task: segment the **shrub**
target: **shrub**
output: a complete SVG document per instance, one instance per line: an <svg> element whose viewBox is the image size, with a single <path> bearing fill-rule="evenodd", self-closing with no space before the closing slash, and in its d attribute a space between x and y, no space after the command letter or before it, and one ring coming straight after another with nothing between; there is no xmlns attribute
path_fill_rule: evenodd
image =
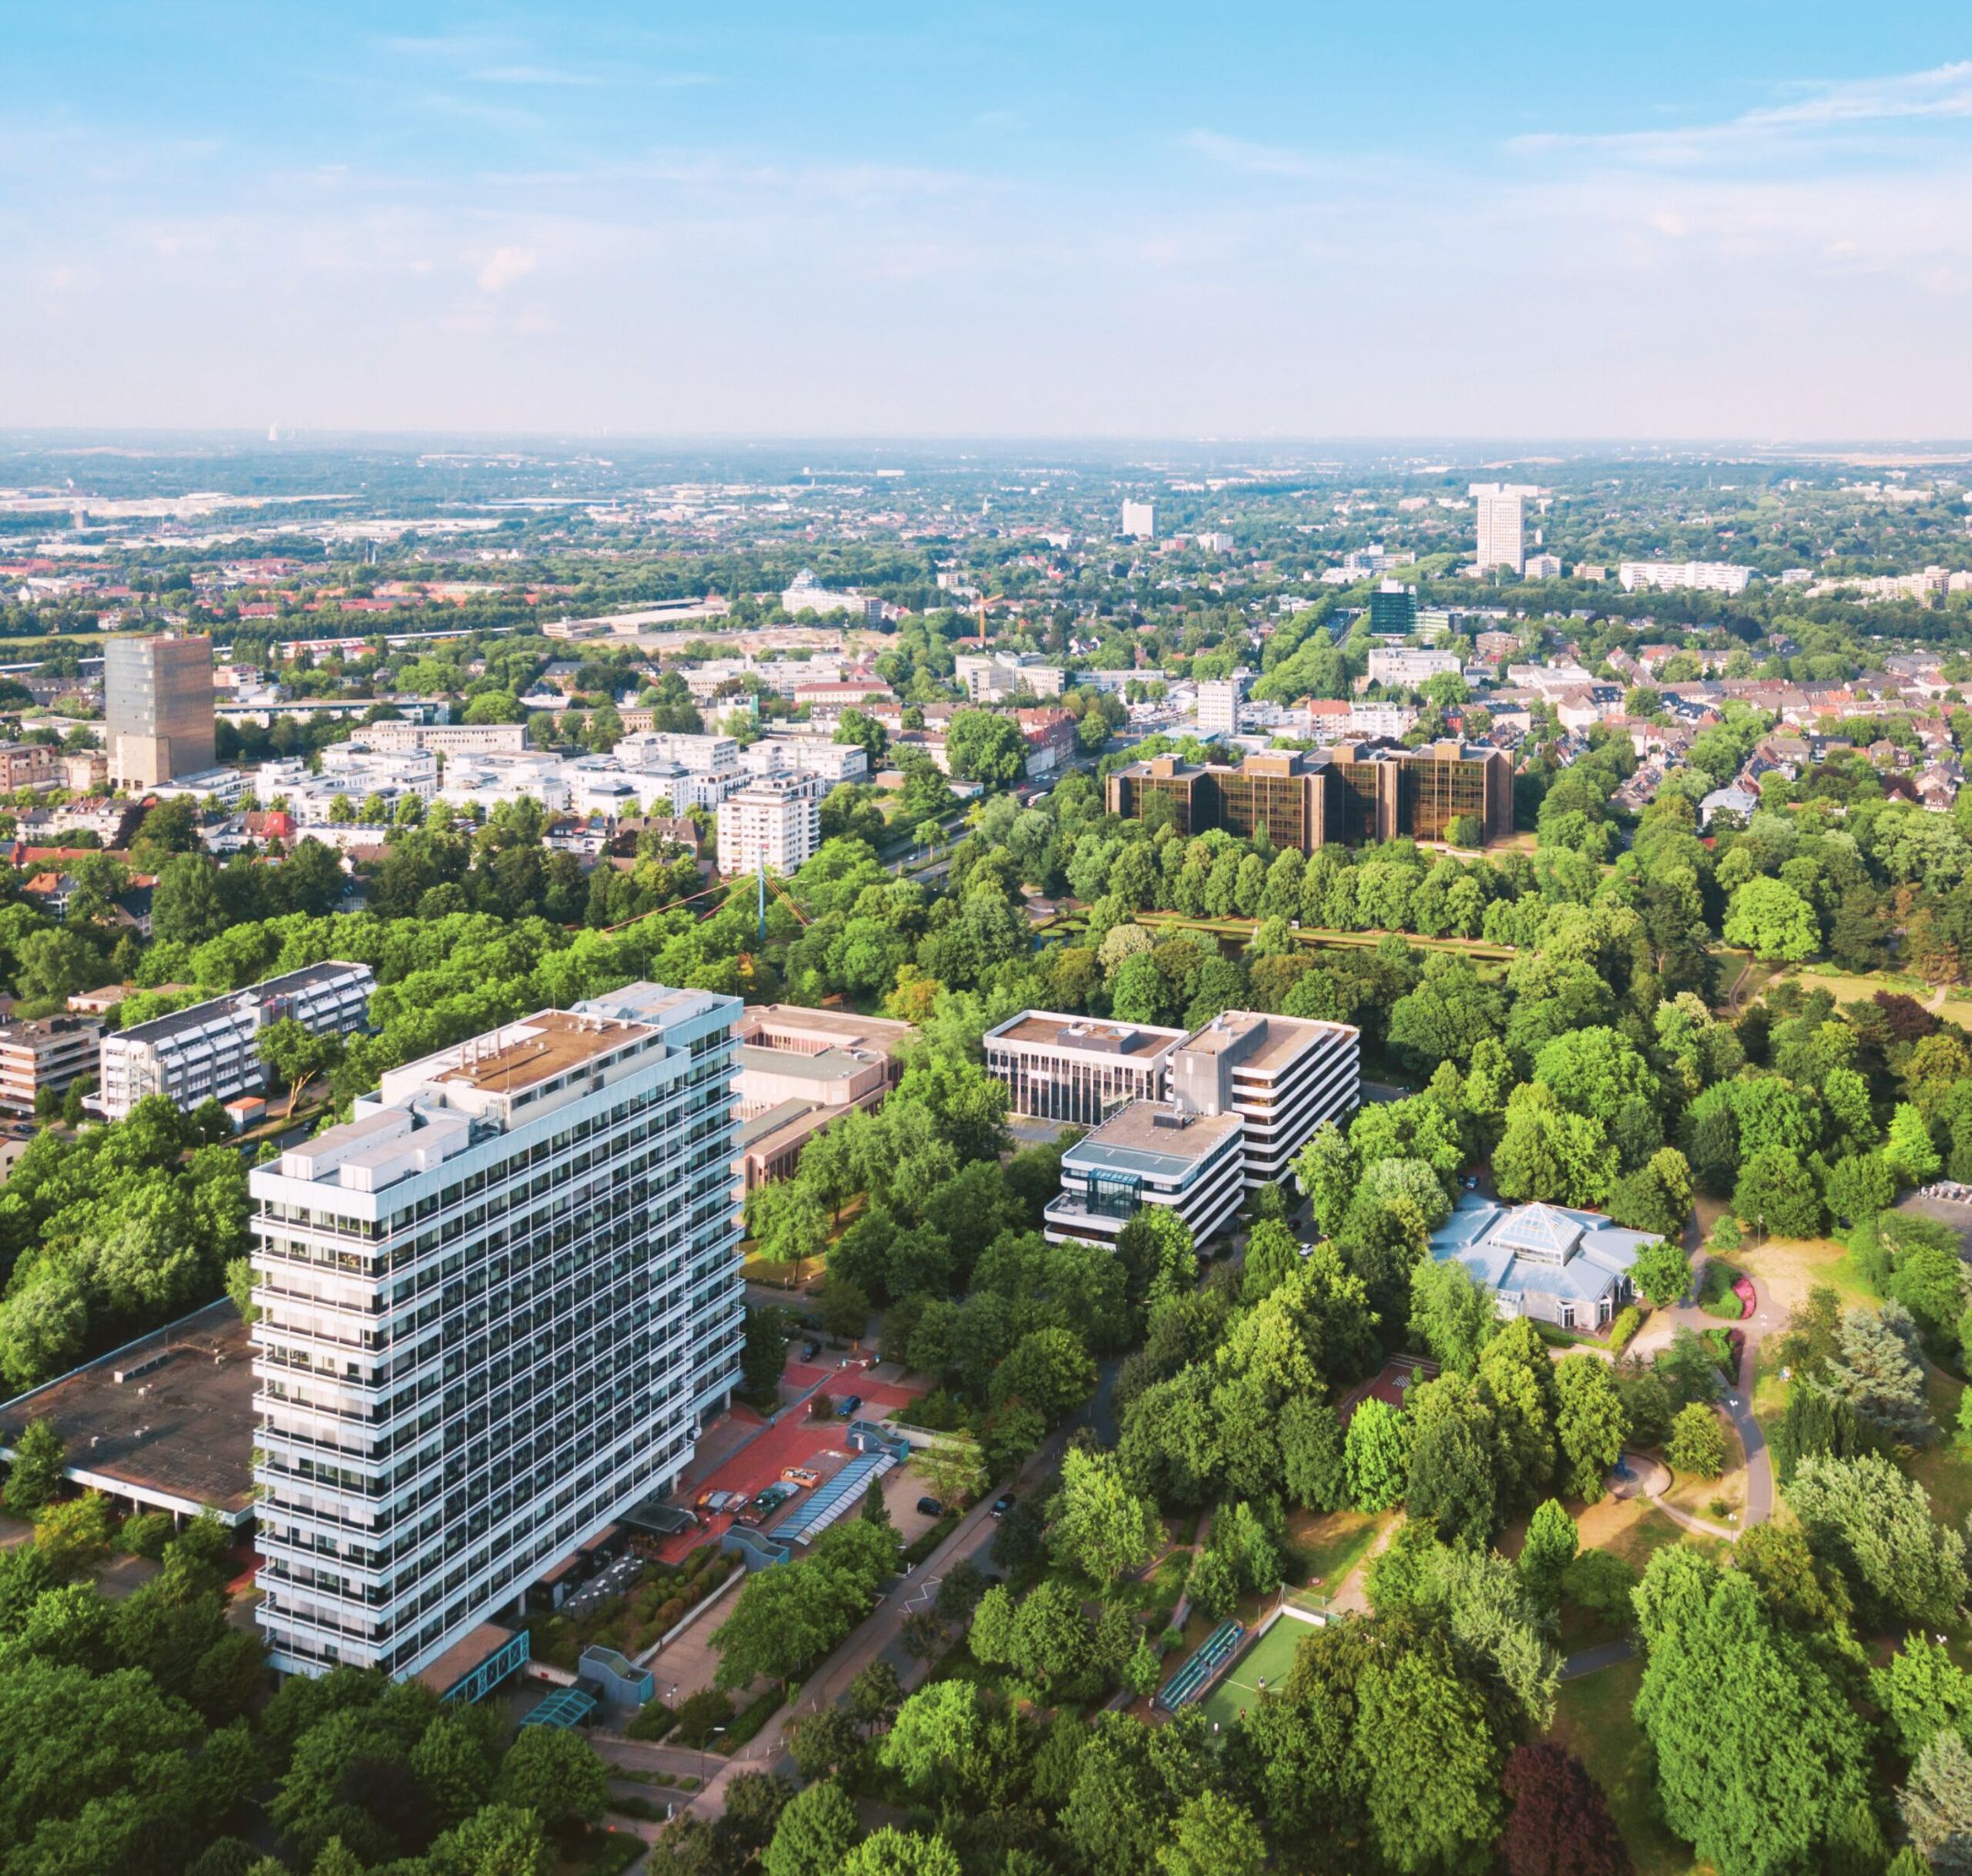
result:
<svg viewBox="0 0 1972 1876"><path fill-rule="evenodd" d="M124 1519L119 1533L119 1546L129 1554L155 1560L161 1558L164 1547L174 1535L175 1521L169 1513L136 1513Z"/></svg>
<svg viewBox="0 0 1972 1876"><path fill-rule="evenodd" d="M719 1750L729 1755L753 1739L763 1729L782 1703L782 1691L777 1687L771 1687L754 1699L732 1721L719 1743Z"/></svg>
<svg viewBox="0 0 1972 1876"><path fill-rule="evenodd" d="M721 1690L706 1689L692 1695L681 1703L676 1714L675 1737L678 1744L694 1749L703 1748L712 1741L715 1728L727 1727L733 1721L735 1711L730 1698Z"/></svg>
<svg viewBox="0 0 1972 1876"><path fill-rule="evenodd" d="M1563 1570L1561 1583L1563 1598L1613 1626L1628 1626L1633 1613L1631 1595L1638 1580L1636 1571L1624 1560L1606 1550L1591 1549L1581 1552Z"/></svg>
<svg viewBox="0 0 1972 1876"><path fill-rule="evenodd" d="M676 1722L676 1715L661 1701L654 1699L646 1703L625 1727L625 1735L631 1739L653 1743L661 1740L672 1731Z"/></svg>
<svg viewBox="0 0 1972 1876"><path fill-rule="evenodd" d="M673 1596L659 1606L651 1620L660 1632L667 1632L682 1618L690 1605L681 1596Z"/></svg>
<svg viewBox="0 0 1972 1876"><path fill-rule="evenodd" d="M1642 1312L1633 1305L1627 1306L1617 1315L1611 1326L1608 1339L1609 1346L1613 1352L1620 1354L1637 1333L1643 1321Z"/></svg>

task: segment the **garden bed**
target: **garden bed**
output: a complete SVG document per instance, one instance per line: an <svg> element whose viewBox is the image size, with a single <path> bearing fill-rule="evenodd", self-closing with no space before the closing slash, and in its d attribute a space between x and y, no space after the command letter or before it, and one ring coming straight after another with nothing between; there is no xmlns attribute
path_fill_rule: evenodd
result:
<svg viewBox="0 0 1972 1876"><path fill-rule="evenodd" d="M532 1658L572 1673L583 1649L593 1645L609 1647L632 1659L653 1645L700 1601L742 1566L737 1559L720 1554L716 1544L707 1543L694 1550L677 1565L649 1564L647 1574L629 1590L573 1616L565 1612L532 1614L526 1620Z"/></svg>

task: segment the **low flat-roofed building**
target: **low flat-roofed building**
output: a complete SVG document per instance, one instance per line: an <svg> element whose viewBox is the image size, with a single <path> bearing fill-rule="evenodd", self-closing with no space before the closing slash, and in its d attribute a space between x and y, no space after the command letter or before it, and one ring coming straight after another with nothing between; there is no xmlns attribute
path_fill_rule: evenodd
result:
<svg viewBox="0 0 1972 1876"><path fill-rule="evenodd" d="M1162 1098L1169 1056L1186 1033L1180 1030L1029 1010L1018 1013L988 1032L984 1038L988 1073L1008 1086L1012 1113L1092 1127L1132 1100Z"/></svg>
<svg viewBox="0 0 1972 1876"><path fill-rule="evenodd" d="M15 1443L31 1421L49 1423L64 1442L65 1476L75 1483L136 1506L193 1517L208 1511L230 1528L242 1527L253 1515L254 1377L249 1328L231 1301L223 1299L0 1405L0 1456L12 1462Z"/></svg>
<svg viewBox="0 0 1972 1876"><path fill-rule="evenodd" d="M44 1087L58 1094L65 1091L81 1074L96 1073L102 1023L72 1015L0 1023L0 1107L25 1114L34 1111L36 1095Z"/></svg>
<svg viewBox="0 0 1972 1876"><path fill-rule="evenodd" d="M1497 1313L1508 1318L1521 1315L1569 1329L1591 1331L1605 1327L1635 1294L1630 1272L1642 1249L1661 1240L1658 1234L1620 1228L1601 1213L1538 1203L1511 1208L1471 1193L1461 1195L1450 1218L1430 1235L1430 1255L1440 1262L1455 1259L1495 1296Z"/></svg>
<svg viewBox="0 0 1972 1876"><path fill-rule="evenodd" d="M853 1109L876 1107L902 1075L901 1049L915 1035L912 1025L890 1020L797 1006L767 1005L747 1007L734 1031L739 1045L735 1090L742 1125L735 1171L743 1193L793 1174L807 1141Z"/></svg>
<svg viewBox="0 0 1972 1876"><path fill-rule="evenodd" d="M1196 1243L1202 1244L1232 1221L1244 1194L1243 1124L1236 1113L1204 1115L1141 1100L1130 1104L1067 1151L1061 1162L1061 1191L1045 1211L1045 1234L1051 1242L1075 1238L1113 1245L1125 1224L1145 1205L1169 1208L1184 1220Z"/></svg>

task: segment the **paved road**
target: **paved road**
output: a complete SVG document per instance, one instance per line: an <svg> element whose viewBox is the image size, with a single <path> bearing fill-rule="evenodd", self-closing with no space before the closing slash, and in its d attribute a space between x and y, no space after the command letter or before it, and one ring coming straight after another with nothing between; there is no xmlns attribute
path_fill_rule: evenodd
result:
<svg viewBox="0 0 1972 1876"><path fill-rule="evenodd" d="M1627 1638L1588 1649L1568 1658L1562 1666L1560 1678L1565 1681L1619 1664L1636 1654L1638 1645L1634 1640Z"/></svg>

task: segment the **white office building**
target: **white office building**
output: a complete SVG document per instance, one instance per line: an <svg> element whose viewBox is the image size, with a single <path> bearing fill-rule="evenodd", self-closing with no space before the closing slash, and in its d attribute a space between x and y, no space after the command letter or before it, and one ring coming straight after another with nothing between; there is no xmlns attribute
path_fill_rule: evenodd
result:
<svg viewBox="0 0 1972 1876"><path fill-rule="evenodd" d="M837 743L827 737L810 736L767 736L749 746L742 755L742 767L749 776L786 772L816 776L830 786L844 782L867 781L870 771L867 750L859 743Z"/></svg>
<svg viewBox="0 0 1972 1876"><path fill-rule="evenodd" d="M1154 538L1155 532L1154 506L1152 501L1126 500L1122 504L1120 532L1125 538L1149 540Z"/></svg>
<svg viewBox="0 0 1972 1876"><path fill-rule="evenodd" d="M1197 685L1196 719L1198 733L1202 739L1234 736L1239 733L1240 707L1244 694L1246 673L1237 672L1226 679L1201 681Z"/></svg>
<svg viewBox="0 0 1972 1876"><path fill-rule="evenodd" d="M880 599L850 591L829 590L820 583L812 569L803 568L781 595L781 608L791 616L810 611L819 615L848 614L864 622L875 622L883 616L883 603Z"/></svg>
<svg viewBox="0 0 1972 1876"><path fill-rule="evenodd" d="M972 702L989 702L1028 693L1038 697L1061 695L1068 675L1061 666L1049 665L1036 655L993 653L958 655L955 658L954 677Z"/></svg>
<svg viewBox="0 0 1972 1876"><path fill-rule="evenodd" d="M186 1112L210 1099L223 1102L266 1091L268 1076L256 1046L260 1030L290 1017L314 1033L352 1033L363 1028L376 981L367 964L327 960L102 1037L99 1052L99 1088L88 1104L112 1121L123 1119L146 1097L160 1094Z"/></svg>
<svg viewBox="0 0 1972 1876"><path fill-rule="evenodd" d="M671 1486L689 1459L703 1415L730 1397L743 1335L733 1104L734 998L642 984L569 1010L549 1010L387 1073L350 1120L253 1171L258 1520L260 1622L277 1670L317 1673L346 1663L416 1674L495 1613L515 1609L532 1583L638 1502Z"/></svg>
<svg viewBox="0 0 1972 1876"><path fill-rule="evenodd" d="M713 734L644 732L626 735L616 742L612 753L618 763L627 769L648 769L676 765L695 772L736 775L741 766L740 745L734 737Z"/></svg>
<svg viewBox="0 0 1972 1876"><path fill-rule="evenodd" d="M1496 484L1473 484L1468 490L1475 504L1477 524L1477 567L1482 573L1499 567L1521 574L1524 564L1523 497L1529 491L1518 486Z"/></svg>
<svg viewBox="0 0 1972 1876"><path fill-rule="evenodd" d="M791 874L817 851L820 843L819 812L824 785L817 776L783 774L763 777L725 797L717 808L717 863L719 873L729 876L756 871L761 866L783 876Z"/></svg>

